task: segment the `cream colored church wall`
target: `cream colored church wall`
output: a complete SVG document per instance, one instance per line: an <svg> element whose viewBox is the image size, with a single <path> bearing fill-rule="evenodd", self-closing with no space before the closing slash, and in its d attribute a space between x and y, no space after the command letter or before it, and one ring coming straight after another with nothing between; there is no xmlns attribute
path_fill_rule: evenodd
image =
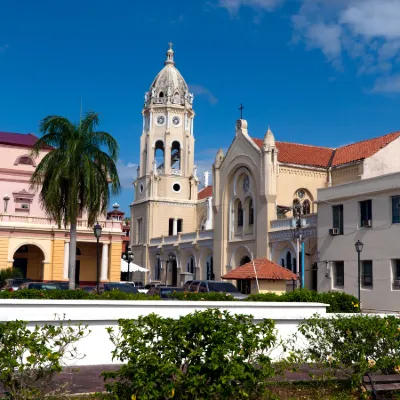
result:
<svg viewBox="0 0 400 400"><path fill-rule="evenodd" d="M199 202L196 206L196 229L197 229L201 230L201 226L202 222L205 222L207 218L207 200L206 200Z"/></svg>
<svg viewBox="0 0 400 400"><path fill-rule="evenodd" d="M142 203L131 206L131 244L133 245L137 244L138 236L138 219L142 219L142 232L143 242L147 241L149 237L152 237L151 226L152 226L151 215L148 215L148 211L149 205L145 203ZM149 228L149 230L146 229ZM146 235L147 232L147 237Z"/></svg>
<svg viewBox="0 0 400 400"><path fill-rule="evenodd" d="M300 189L306 189L311 195L313 204L312 205L311 212L317 212L317 205L313 203L317 200L317 189L322 188L327 186L327 172L325 171L312 170L299 167L289 167L284 165L280 165L279 168L277 183L277 205L287 206L291 207L297 190Z"/></svg>
<svg viewBox="0 0 400 400"><path fill-rule="evenodd" d="M168 236L169 232L169 219L171 218L182 219L182 233L193 232L196 230L196 208L195 204L191 204L162 202L154 202L152 205L152 213L153 223L152 237Z"/></svg>
<svg viewBox="0 0 400 400"><path fill-rule="evenodd" d="M190 186L188 178L177 176L164 176L161 180L157 182L158 189L157 192L157 196L163 198L167 198L173 200L191 200L191 193ZM180 191L176 193L173 189L173 185L177 183L180 185Z"/></svg>
<svg viewBox="0 0 400 400"><path fill-rule="evenodd" d="M341 167L333 169L331 174L332 176L332 186L340 185L345 183L357 181L361 179L363 167L362 163L357 164L345 167Z"/></svg>

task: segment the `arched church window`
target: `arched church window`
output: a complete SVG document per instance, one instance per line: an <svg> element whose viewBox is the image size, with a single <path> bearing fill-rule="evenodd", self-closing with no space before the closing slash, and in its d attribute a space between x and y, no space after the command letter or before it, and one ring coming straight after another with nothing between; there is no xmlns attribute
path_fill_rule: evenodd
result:
<svg viewBox="0 0 400 400"><path fill-rule="evenodd" d="M253 201L254 200L250 199L249 204L249 225L253 225L254 223L254 212Z"/></svg>
<svg viewBox="0 0 400 400"><path fill-rule="evenodd" d="M243 210L241 201L238 202L237 211L237 226L239 227L243 227Z"/></svg>
<svg viewBox="0 0 400 400"><path fill-rule="evenodd" d="M159 97L162 98L164 97L164 93L162 91L159 93Z"/></svg>
<svg viewBox="0 0 400 400"><path fill-rule="evenodd" d="M240 266L244 265L250 262L251 261L249 257L248 256L244 256L240 261Z"/></svg>
<svg viewBox="0 0 400 400"><path fill-rule="evenodd" d="M171 149L171 167L173 171L180 171L181 167L181 154L180 143L176 141L175 140L172 144Z"/></svg>
<svg viewBox="0 0 400 400"><path fill-rule="evenodd" d="M303 215L309 215L311 210L311 205L309 200L305 200L302 205L302 209Z"/></svg>
<svg viewBox="0 0 400 400"><path fill-rule="evenodd" d="M295 199L293 202L293 216L296 217L298 216L301 209L300 203L299 199Z"/></svg>

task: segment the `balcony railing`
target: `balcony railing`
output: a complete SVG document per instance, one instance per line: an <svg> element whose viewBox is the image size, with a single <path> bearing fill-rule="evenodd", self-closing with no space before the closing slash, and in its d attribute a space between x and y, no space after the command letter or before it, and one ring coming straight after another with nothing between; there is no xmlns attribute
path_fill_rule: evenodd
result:
<svg viewBox="0 0 400 400"><path fill-rule="evenodd" d="M204 240L213 240L213 230L208 230L200 231L198 230L194 232L185 233L181 233L177 235L166 236L164 237L159 237L150 239L150 245L154 246L175 244L192 242L196 242L200 243Z"/></svg>
<svg viewBox="0 0 400 400"><path fill-rule="evenodd" d="M0 216L0 225L7 226L28 226L35 225L46 226L50 228L58 228L56 221L50 218L42 217L23 216L17 215L4 214ZM102 226L103 229L118 229L122 231L122 221L107 220L97 222ZM77 222L77 229L82 230L93 229L93 225L88 225L88 221L80 219ZM64 228L63 224L60 228ZM69 226L66 227L69 229Z"/></svg>
<svg viewBox="0 0 400 400"><path fill-rule="evenodd" d="M270 226L270 230L273 231L278 231L294 229L296 226L297 218L288 218L284 219L280 219L271 221ZM310 214L308 215L301 216L302 228L316 227L317 225L317 214Z"/></svg>

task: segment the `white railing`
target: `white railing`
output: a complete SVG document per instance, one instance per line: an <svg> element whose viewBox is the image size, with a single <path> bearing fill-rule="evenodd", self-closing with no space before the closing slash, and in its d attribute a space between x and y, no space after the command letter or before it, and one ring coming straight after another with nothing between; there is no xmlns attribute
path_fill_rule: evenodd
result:
<svg viewBox="0 0 400 400"><path fill-rule="evenodd" d="M56 221L50 218L42 217L37 217L14 215L10 215L4 214L0 216L0 224L9 226L16 225L39 225L43 226L46 225L50 227L59 227ZM120 229L122 232L122 221L109 220L99 221L99 223L103 229ZM83 229L87 230L88 229L92 230L93 226L88 224L88 221L81 219L77 221L77 229L81 230ZM63 223L60 228L64 228ZM69 225L67 225L67 229L69 229Z"/></svg>
<svg viewBox="0 0 400 400"><path fill-rule="evenodd" d="M180 235L180 237L181 241L194 241L197 237L196 232L193 232L189 233L185 233Z"/></svg>
<svg viewBox="0 0 400 400"><path fill-rule="evenodd" d="M213 239L213 230L202 230L204 231L199 231L199 235L198 236L199 240Z"/></svg>
<svg viewBox="0 0 400 400"><path fill-rule="evenodd" d="M274 231L283 230L294 229L296 226L297 218L285 218L287 219L282 219L274 220L270 222L270 229ZM306 215L301 217L301 224L302 228L315 227L317 224L317 214L309 214L311 215Z"/></svg>
<svg viewBox="0 0 400 400"><path fill-rule="evenodd" d="M163 238L161 237L156 237L158 238L154 238L150 239L150 245L159 245L163 242Z"/></svg>
<svg viewBox="0 0 400 400"><path fill-rule="evenodd" d="M164 237L164 242L165 244L169 244L174 243L178 241L178 235L171 235L173 236L168 236Z"/></svg>
<svg viewBox="0 0 400 400"><path fill-rule="evenodd" d="M172 169L171 172L172 175L175 175L180 176L181 175L181 171L177 169Z"/></svg>

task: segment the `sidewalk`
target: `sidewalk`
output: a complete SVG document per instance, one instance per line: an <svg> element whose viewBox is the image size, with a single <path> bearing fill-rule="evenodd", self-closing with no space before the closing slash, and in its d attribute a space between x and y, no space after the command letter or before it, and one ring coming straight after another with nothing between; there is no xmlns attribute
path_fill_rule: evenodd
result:
<svg viewBox="0 0 400 400"><path fill-rule="evenodd" d="M94 366L82 366L74 368L65 368L62 373L55 376L54 383L56 386L68 384L67 391L72 394L78 394L100 392L104 392L104 379L100 376L102 372L109 371L117 371L120 365L98 365ZM271 378L271 382L282 381L306 382L313 380L310 378L309 371L318 374L318 371L313 371L311 368L307 367L302 369L302 371L296 372L286 372L284 377L277 377ZM0 393L4 393L4 388L0 386Z"/></svg>

